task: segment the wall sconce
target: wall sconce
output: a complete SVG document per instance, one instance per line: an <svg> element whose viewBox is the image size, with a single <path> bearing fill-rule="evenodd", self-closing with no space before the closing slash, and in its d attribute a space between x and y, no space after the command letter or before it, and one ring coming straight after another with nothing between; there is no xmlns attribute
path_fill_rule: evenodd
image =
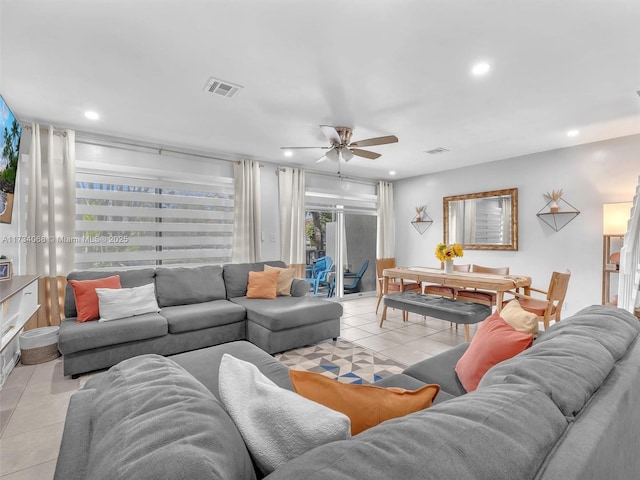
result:
<svg viewBox="0 0 640 480"><path fill-rule="evenodd" d="M415 207L416 211L416 215L411 223L416 230L422 235L431 225L434 221L425 213L426 205L420 205Z"/></svg>
<svg viewBox="0 0 640 480"><path fill-rule="evenodd" d="M626 233L628 224L631 214L632 202L623 202L617 203L603 204L603 235L618 236L622 236Z"/></svg>

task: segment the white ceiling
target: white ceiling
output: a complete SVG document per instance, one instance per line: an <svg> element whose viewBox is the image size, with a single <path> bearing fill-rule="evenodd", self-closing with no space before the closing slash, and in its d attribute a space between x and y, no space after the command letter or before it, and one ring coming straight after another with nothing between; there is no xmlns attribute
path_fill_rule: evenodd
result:
<svg viewBox="0 0 640 480"><path fill-rule="evenodd" d="M342 168L343 174L390 180L633 134L640 133L640 11L640 0L236 0L0 0L1 40L0 92L21 121L33 121L162 145L334 172L337 164L314 164L323 151L305 150L285 159L281 145L326 146L319 124L353 127L353 140L391 134L397 135L400 143L370 148L383 156L374 161L356 157ZM233 99L202 91L211 76L244 86ZM489 75L480 79L470 75L471 66L481 59L493 65ZM83 117L86 110L96 110L102 117L93 123ZM439 147L451 150L434 157L424 152ZM567 138L567 130L580 129L578 137Z"/></svg>

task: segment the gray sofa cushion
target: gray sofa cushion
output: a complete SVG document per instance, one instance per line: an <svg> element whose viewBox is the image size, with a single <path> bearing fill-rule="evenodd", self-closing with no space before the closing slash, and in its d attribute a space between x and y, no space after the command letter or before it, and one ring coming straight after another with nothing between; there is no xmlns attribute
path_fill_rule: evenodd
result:
<svg viewBox="0 0 640 480"><path fill-rule="evenodd" d="M426 384L440 384L441 390L438 397L444 392L454 396L458 396L467 393L460 382L454 369L457 362L468 348L469 343L463 343L449 350L419 362L405 369L403 373L417 379Z"/></svg>
<svg viewBox="0 0 640 480"><path fill-rule="evenodd" d="M144 355L124 361L113 367L96 382L96 397L93 403L91 451L86 477L95 480L218 479L255 479L255 474L250 457L243 441L233 422L219 403L205 387L172 360L156 355Z"/></svg>
<svg viewBox="0 0 640 480"><path fill-rule="evenodd" d="M160 307L192 304L222 299L226 298L225 284L222 277L222 267L218 265L207 265L195 267L157 267L156 272L156 293L158 297L158 303Z"/></svg>
<svg viewBox="0 0 640 480"><path fill-rule="evenodd" d="M572 417L580 411L614 367L613 357L603 346L593 339L569 335L561 335L538 343L522 353L491 368L484 376L478 386L478 390L492 385L515 384L523 384L530 385L545 393L567 417Z"/></svg>
<svg viewBox="0 0 640 480"><path fill-rule="evenodd" d="M67 280L90 280L118 275L120 276L120 283L123 288L131 288L153 283L155 278L155 270L152 268L141 268L143 269L120 270L110 270L106 271L100 270L74 271L67 276ZM77 317L74 293L73 289L70 284L67 284L65 291L64 313L66 318Z"/></svg>
<svg viewBox="0 0 640 480"><path fill-rule="evenodd" d="M567 420L548 397L531 387L515 385L489 387L439 404L407 416L391 420L365 431L349 440L336 442L319 447L291 461L268 476L269 480L329 479L333 480L400 479L512 480L531 480L567 426Z"/></svg>
<svg viewBox="0 0 640 480"><path fill-rule="evenodd" d="M168 327L167 320L158 313L150 313L106 322L91 321L79 323L73 318L63 320L60 326L58 347L61 353L66 354L102 347L164 336L168 334Z"/></svg>
<svg viewBox="0 0 640 480"><path fill-rule="evenodd" d="M86 470L89 460L89 452L91 428L91 409L95 395L95 389L82 389L72 395L68 408L64 426L64 431L59 455L57 460L54 480L86 480Z"/></svg>
<svg viewBox="0 0 640 480"><path fill-rule="evenodd" d="M168 328L170 333L177 333L224 325L245 320L245 310L238 305L227 300L216 300L214 301L184 305L165 307L161 309L160 314L168 320Z"/></svg>
<svg viewBox="0 0 640 480"><path fill-rule="evenodd" d="M293 391L289 375L289 369L282 363L276 360L258 347L247 341L236 341L189 352L181 353L169 357L180 365L210 390L219 399L218 381L219 367L222 356L227 353L237 358L251 363L257 366L259 370L280 387Z"/></svg>
<svg viewBox="0 0 640 480"><path fill-rule="evenodd" d="M321 299L309 296L303 297L290 297L282 296L275 299L247 299L246 297L232 298L231 301L247 309L247 319L271 331L279 331L325 321L331 319L337 319L342 316L343 308L340 303Z"/></svg>
<svg viewBox="0 0 640 480"><path fill-rule="evenodd" d="M594 340L599 343L609 351L616 362L623 356L640 331L640 322L629 312L620 309L598 305L593 305L584 309L568 319L555 324L539 339L537 343L542 343L560 336L570 335L575 338L582 338Z"/></svg>
<svg viewBox="0 0 640 480"><path fill-rule="evenodd" d="M227 264L223 266L223 273L227 294L227 298L231 299L237 297L241 297L246 296L249 271L263 271L265 264L276 267L285 268L286 264L281 261L266 261L268 262L246 263Z"/></svg>

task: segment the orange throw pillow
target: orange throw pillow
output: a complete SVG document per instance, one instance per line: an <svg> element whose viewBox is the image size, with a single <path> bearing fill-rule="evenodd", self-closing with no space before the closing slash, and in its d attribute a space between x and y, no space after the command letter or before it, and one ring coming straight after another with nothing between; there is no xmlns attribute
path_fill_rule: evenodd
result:
<svg viewBox="0 0 640 480"><path fill-rule="evenodd" d="M530 333L523 333L515 329L495 312L481 323L468 348L456 364L455 369L459 379L467 392L475 391L479 383L486 372L493 366L518 354L532 345L534 336Z"/></svg>
<svg viewBox="0 0 640 480"><path fill-rule="evenodd" d="M100 318L99 311L99 300L96 292L96 288L121 289L120 276L118 275L92 280L69 280L68 283L73 287L77 313L77 322L81 323L92 320L96 320Z"/></svg>
<svg viewBox="0 0 640 480"><path fill-rule="evenodd" d="M355 435L384 421L394 418L399 417L430 407L440 389L439 385L431 384L414 391L393 387L386 388L370 385L345 384L317 373L293 370L289 371L290 376L295 392L306 398L317 402L323 405L348 416L351 421L351 434Z"/></svg>
<svg viewBox="0 0 640 480"><path fill-rule="evenodd" d="M268 265L264 265L264 271L266 272L277 271L279 274L277 281L277 296L291 296L290 292L292 283L296 272L295 268L287 268L275 267Z"/></svg>
<svg viewBox="0 0 640 480"><path fill-rule="evenodd" d="M279 275L279 271L265 271L261 272L251 271L249 273L246 298L263 299L275 299L277 295L277 280Z"/></svg>

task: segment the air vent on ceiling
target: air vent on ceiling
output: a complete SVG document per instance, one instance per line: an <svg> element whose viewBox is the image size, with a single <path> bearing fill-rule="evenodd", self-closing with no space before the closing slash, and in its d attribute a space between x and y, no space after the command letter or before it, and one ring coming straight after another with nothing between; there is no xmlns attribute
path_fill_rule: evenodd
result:
<svg viewBox="0 0 640 480"><path fill-rule="evenodd" d="M238 91L243 87L235 84L212 77L208 82L204 89L204 91L221 95L227 97L231 97L235 96Z"/></svg>
<svg viewBox="0 0 640 480"><path fill-rule="evenodd" d="M431 154L432 155L444 153L449 151L449 150L442 147L439 147L434 149L426 151L427 154Z"/></svg>

